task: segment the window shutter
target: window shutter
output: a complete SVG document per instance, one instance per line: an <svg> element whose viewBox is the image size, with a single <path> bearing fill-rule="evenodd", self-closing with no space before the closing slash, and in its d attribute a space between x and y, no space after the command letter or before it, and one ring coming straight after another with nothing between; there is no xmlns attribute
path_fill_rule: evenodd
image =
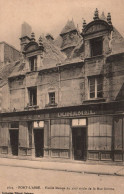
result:
<svg viewBox="0 0 124 194"><path fill-rule="evenodd" d="M51 147L57 149L69 149L69 138L70 128L70 124L68 120L66 119L61 119L59 120L52 120L51 125Z"/></svg>
<svg viewBox="0 0 124 194"><path fill-rule="evenodd" d="M45 121L44 124L44 147L47 148L48 148L50 143L49 140L49 121Z"/></svg>
<svg viewBox="0 0 124 194"><path fill-rule="evenodd" d="M115 150L122 150L122 146L123 148L122 143L122 118L115 118L114 121L114 146Z"/></svg>
<svg viewBox="0 0 124 194"><path fill-rule="evenodd" d="M8 123L0 123L0 146L8 146L8 135L9 137L8 130Z"/></svg>
<svg viewBox="0 0 124 194"><path fill-rule="evenodd" d="M23 122L20 122L19 127L19 146L22 147L29 147L29 142L28 127L28 123L24 121L25 122L21 121Z"/></svg>
<svg viewBox="0 0 124 194"><path fill-rule="evenodd" d="M97 117L89 118L88 121L88 150L111 150L112 132L112 117L110 116L104 116L102 117Z"/></svg>

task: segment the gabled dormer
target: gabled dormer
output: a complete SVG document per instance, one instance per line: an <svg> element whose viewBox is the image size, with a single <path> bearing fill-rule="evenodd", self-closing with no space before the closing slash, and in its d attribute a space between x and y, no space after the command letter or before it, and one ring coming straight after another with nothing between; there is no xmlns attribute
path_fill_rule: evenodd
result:
<svg viewBox="0 0 124 194"><path fill-rule="evenodd" d="M109 12L106 21L104 16L103 18L103 13L101 19L99 16L98 10L96 9L94 14L93 21L89 22L91 23L86 24L86 21L83 22L83 28L82 35L84 39L85 57L86 58L90 58L99 56L103 55L107 55L111 53L112 48L111 47L112 36L113 26L112 27L111 16Z"/></svg>
<svg viewBox="0 0 124 194"><path fill-rule="evenodd" d="M44 46L43 48L42 38L40 37L37 43L35 39L35 35L33 32L31 35L31 39L29 43L25 45L25 46L22 53L24 54L26 63L26 68L28 72L36 71L40 69L41 65L41 62L43 54Z"/></svg>
<svg viewBox="0 0 124 194"><path fill-rule="evenodd" d="M80 38L80 32L79 34L78 30L75 25L73 20L70 21L69 19L67 23L61 32L60 35L62 37L62 41L61 50L63 52L68 56L66 57L70 57L71 54L73 50L77 45L80 40L81 36Z"/></svg>

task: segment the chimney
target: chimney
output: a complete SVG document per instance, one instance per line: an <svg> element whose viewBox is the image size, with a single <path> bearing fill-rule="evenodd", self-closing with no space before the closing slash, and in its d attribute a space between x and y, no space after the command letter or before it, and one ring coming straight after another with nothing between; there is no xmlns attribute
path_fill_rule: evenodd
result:
<svg viewBox="0 0 124 194"><path fill-rule="evenodd" d="M29 43L31 39L30 37L31 35L32 29L30 25L28 23L24 22L21 27L21 36L20 41L21 51L23 51L25 46L25 45Z"/></svg>

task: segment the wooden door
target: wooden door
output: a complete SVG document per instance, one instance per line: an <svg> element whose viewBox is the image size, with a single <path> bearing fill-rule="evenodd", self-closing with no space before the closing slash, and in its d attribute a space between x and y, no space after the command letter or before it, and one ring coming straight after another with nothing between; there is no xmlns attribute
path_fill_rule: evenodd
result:
<svg viewBox="0 0 124 194"><path fill-rule="evenodd" d="M72 139L73 153L74 159L81 160L85 159L86 151L86 129L84 128L85 129L79 128L73 128L72 131Z"/></svg>
<svg viewBox="0 0 124 194"><path fill-rule="evenodd" d="M10 130L10 142L12 155L18 155L18 130Z"/></svg>
<svg viewBox="0 0 124 194"><path fill-rule="evenodd" d="M34 129L34 138L35 152L35 156L38 157L43 157L43 153L44 143L44 136L43 129Z"/></svg>

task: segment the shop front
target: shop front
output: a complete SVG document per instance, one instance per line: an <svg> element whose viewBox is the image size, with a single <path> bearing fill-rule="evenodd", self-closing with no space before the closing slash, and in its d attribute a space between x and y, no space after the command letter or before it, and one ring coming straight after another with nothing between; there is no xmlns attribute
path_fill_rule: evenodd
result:
<svg viewBox="0 0 124 194"><path fill-rule="evenodd" d="M101 109L97 107L98 112L95 105L92 109L88 107L80 107L66 111L65 109L53 109L50 111L45 110L44 113L42 110L36 111L22 112L17 115L14 113L7 114L1 117L0 126L0 156L14 156L26 158L51 158L66 159L86 161L86 160L113 161L124 161L124 118L123 113L117 113L112 110L110 112L110 107L106 106L105 108L106 112Z"/></svg>

